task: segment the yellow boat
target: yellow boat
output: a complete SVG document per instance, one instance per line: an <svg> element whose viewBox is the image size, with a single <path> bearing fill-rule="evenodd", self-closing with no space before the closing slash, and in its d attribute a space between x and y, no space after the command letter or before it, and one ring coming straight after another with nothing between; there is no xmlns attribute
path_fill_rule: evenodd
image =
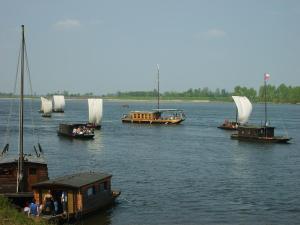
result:
<svg viewBox="0 0 300 225"><path fill-rule="evenodd" d="M122 122L127 123L137 123L158 124L178 124L185 120L185 116L183 110L175 109L155 109L151 111L132 111L127 114L123 115Z"/></svg>

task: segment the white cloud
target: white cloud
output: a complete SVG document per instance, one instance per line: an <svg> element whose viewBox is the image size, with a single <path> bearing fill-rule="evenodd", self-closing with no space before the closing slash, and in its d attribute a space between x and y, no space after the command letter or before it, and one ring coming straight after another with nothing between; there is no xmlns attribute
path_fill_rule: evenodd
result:
<svg viewBox="0 0 300 225"><path fill-rule="evenodd" d="M199 33L195 36L198 38L203 38L214 39L223 38L227 35L226 32L220 29L214 28L213 28L201 33Z"/></svg>
<svg viewBox="0 0 300 225"><path fill-rule="evenodd" d="M65 20L56 22L54 25L54 28L60 30L65 30L77 28L81 26L81 25L80 21L73 19L67 19Z"/></svg>

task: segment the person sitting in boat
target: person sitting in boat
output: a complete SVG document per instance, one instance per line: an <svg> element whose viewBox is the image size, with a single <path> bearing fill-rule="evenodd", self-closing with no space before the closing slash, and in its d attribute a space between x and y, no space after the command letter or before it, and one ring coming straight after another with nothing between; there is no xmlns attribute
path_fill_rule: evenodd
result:
<svg viewBox="0 0 300 225"><path fill-rule="evenodd" d="M74 127L72 133L75 134L77 133L76 127L75 129Z"/></svg>

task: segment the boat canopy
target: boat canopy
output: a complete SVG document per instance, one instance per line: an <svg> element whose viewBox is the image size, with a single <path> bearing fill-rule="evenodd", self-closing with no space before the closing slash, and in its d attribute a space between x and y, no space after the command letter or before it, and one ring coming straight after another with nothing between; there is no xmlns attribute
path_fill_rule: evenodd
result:
<svg viewBox="0 0 300 225"><path fill-rule="evenodd" d="M238 121L240 124L244 124L248 122L250 116L252 111L252 105L248 98L245 96L232 96L233 99L237 107L238 113Z"/></svg>
<svg viewBox="0 0 300 225"><path fill-rule="evenodd" d="M63 112L65 105L65 99L63 95L54 95L53 98L53 108L55 111L59 111L62 110Z"/></svg>
<svg viewBox="0 0 300 225"><path fill-rule="evenodd" d="M100 125L100 124L102 120L103 104L103 100L101 99L88 99L89 115L89 123L94 123L92 124Z"/></svg>

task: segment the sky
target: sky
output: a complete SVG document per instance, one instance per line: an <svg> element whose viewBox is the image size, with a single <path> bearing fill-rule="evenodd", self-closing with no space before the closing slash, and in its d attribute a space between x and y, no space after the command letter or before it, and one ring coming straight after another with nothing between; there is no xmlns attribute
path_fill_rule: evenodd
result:
<svg viewBox="0 0 300 225"><path fill-rule="evenodd" d="M263 76L266 71L271 75L269 83L276 86L282 83L294 86L300 86L300 1L295 0L141 0L34 0L0 0L0 92L13 92L21 34L21 24L24 24L30 72L34 92L41 94L64 90L74 93L86 93L103 94L121 91L153 90L156 86L157 78L156 63L160 68L160 91L182 91L192 88L202 88L207 87L213 90L218 88L230 91L237 85L258 89L263 83Z"/></svg>

